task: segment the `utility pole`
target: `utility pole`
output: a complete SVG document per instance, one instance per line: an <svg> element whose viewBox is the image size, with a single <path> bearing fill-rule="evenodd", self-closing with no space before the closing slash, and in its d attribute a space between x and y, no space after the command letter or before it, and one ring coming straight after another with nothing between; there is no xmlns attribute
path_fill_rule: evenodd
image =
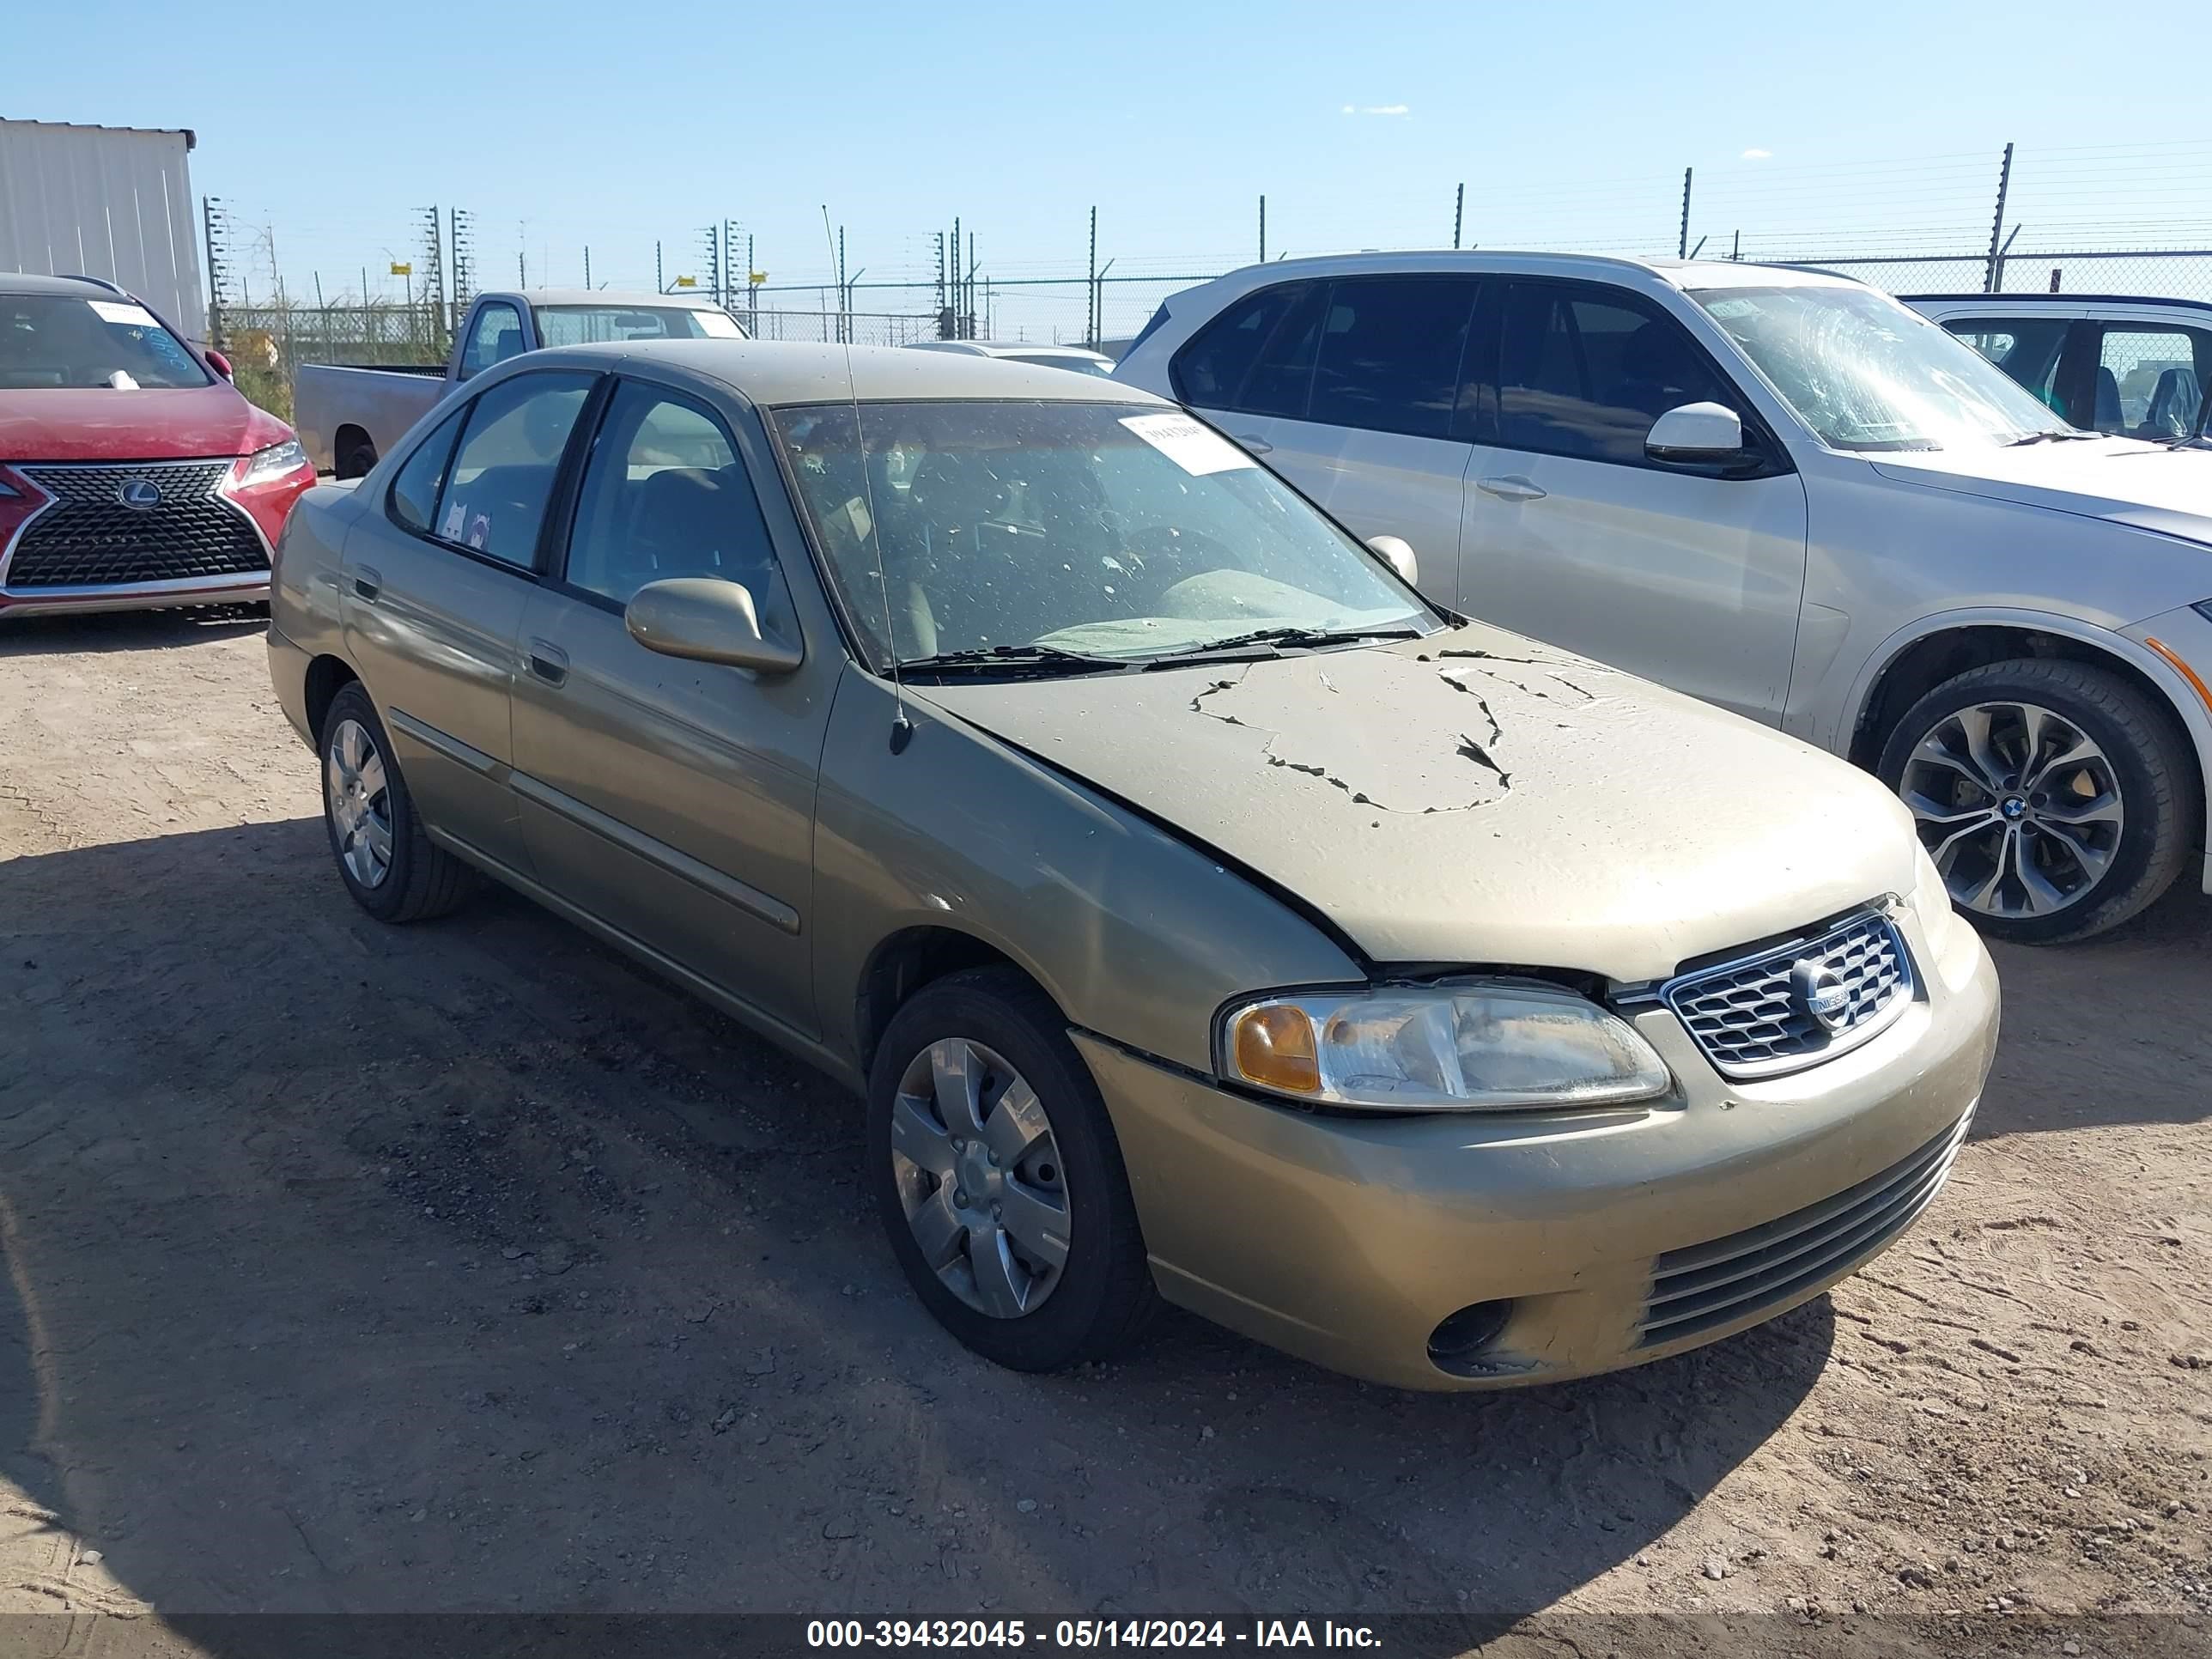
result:
<svg viewBox="0 0 2212 1659"><path fill-rule="evenodd" d="M1259 197L1258 213L1258 245L1260 262L1263 264L1267 261L1267 198L1262 192Z"/></svg>
<svg viewBox="0 0 2212 1659"><path fill-rule="evenodd" d="M663 267L663 247L660 240L655 239L655 283L657 291L664 294L667 292Z"/></svg>
<svg viewBox="0 0 2212 1659"><path fill-rule="evenodd" d="M204 233L208 286L207 337L210 346L220 350L222 340L222 317L225 288L228 281L228 216L220 198L203 196Z"/></svg>
<svg viewBox="0 0 2212 1659"><path fill-rule="evenodd" d="M592 288L591 260L589 246L586 244L583 248L584 285L587 290Z"/></svg>
<svg viewBox="0 0 2212 1659"><path fill-rule="evenodd" d="M448 227L453 283L451 331L457 335L465 310L474 294L473 216L469 211L456 208L448 210Z"/></svg>
<svg viewBox="0 0 2212 1659"><path fill-rule="evenodd" d="M1453 246L1456 251L1462 246L1465 185L1462 181L1456 187L1454 222Z"/></svg>
<svg viewBox="0 0 2212 1659"><path fill-rule="evenodd" d="M966 326L965 338L978 338L975 326L975 281L977 266L975 250L975 233L969 232L968 243L969 264L963 286L964 315Z"/></svg>
<svg viewBox="0 0 2212 1659"><path fill-rule="evenodd" d="M760 284L755 275L758 269L755 262L754 237L749 231L746 237L747 261L748 312L752 331L757 331L757 301Z"/></svg>
<svg viewBox="0 0 2212 1659"><path fill-rule="evenodd" d="M1098 314L1097 209L1094 204L1090 211L1090 246L1085 344L1094 347L1098 333L1097 323Z"/></svg>
<svg viewBox="0 0 2212 1659"><path fill-rule="evenodd" d="M1692 192L1692 168L1686 167L1684 179L1680 231L1678 240L1678 258L1686 258L1688 246L1687 235Z"/></svg>
<svg viewBox="0 0 2212 1659"><path fill-rule="evenodd" d="M836 337L839 342L848 342L849 337L848 321L850 307L849 289L847 275L844 228L842 225L838 228L836 246L838 289L840 296Z"/></svg>
<svg viewBox="0 0 2212 1659"><path fill-rule="evenodd" d="M2004 147L1997 189L1990 250L1985 273L1984 292L1998 292L2001 280L2003 246L2002 237L2010 171L2014 155L2014 144L2009 142Z"/></svg>
<svg viewBox="0 0 2212 1659"><path fill-rule="evenodd" d="M432 348L442 349L448 313L446 268L443 252L440 209L434 206L421 210L424 220L422 257L426 262L422 302L430 321L429 333Z"/></svg>

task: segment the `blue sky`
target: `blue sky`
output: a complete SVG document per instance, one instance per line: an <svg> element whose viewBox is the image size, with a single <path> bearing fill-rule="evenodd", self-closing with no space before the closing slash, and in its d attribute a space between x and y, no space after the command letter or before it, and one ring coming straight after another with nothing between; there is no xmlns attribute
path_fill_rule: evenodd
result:
<svg viewBox="0 0 2212 1659"><path fill-rule="evenodd" d="M1082 271L1090 206L1098 206L1101 251L1123 273L1218 270L1256 254L1256 198L1268 195L1269 252L1449 243L1454 185L1467 183L1469 241L1672 251L1683 167L1697 167L1691 236L1799 252L1985 241L1998 155L2007 139L2021 146L2016 214L2035 235L2111 227L2102 239L2212 246L2212 143L2186 100L2162 94L2136 40L2098 70L2080 7L2022 0L1994 25L1983 7L1605 3L1559 6L1132 3L617 8L573 0L516 4L382 0L325 33L313 8L256 24L188 21L147 0L16 7L9 48L41 71L15 82L7 115L197 130L193 185L233 203L249 281L267 288L266 231L293 291L350 290L410 250L416 207L458 204L475 211L483 282L512 282L521 250L533 280L580 281L587 244L596 280L649 284L656 236L667 246L669 274L695 269L696 227L727 217L744 223L773 281L819 280L829 269L818 204L847 227L848 266L875 278L927 273L931 232L961 215L986 270L1001 276Z"/></svg>

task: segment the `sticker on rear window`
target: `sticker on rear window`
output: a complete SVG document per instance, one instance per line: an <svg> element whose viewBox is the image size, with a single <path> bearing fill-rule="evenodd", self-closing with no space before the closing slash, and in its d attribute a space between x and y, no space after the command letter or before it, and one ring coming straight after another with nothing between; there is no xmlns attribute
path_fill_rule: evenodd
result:
<svg viewBox="0 0 2212 1659"><path fill-rule="evenodd" d="M111 324L142 327L158 327L157 319L143 307L131 303L92 300L86 301L101 319Z"/></svg>
<svg viewBox="0 0 2212 1659"><path fill-rule="evenodd" d="M451 541L459 541L466 523L466 510L465 503L456 501L451 506L440 533L443 538Z"/></svg>
<svg viewBox="0 0 2212 1659"><path fill-rule="evenodd" d="M1257 464L1246 453L1189 416L1171 412L1124 417L1119 423L1193 476L1202 476L1229 470L1255 467Z"/></svg>
<svg viewBox="0 0 2212 1659"><path fill-rule="evenodd" d="M717 311L704 311L693 313L702 332L708 338L742 338L742 331L735 320L726 313Z"/></svg>

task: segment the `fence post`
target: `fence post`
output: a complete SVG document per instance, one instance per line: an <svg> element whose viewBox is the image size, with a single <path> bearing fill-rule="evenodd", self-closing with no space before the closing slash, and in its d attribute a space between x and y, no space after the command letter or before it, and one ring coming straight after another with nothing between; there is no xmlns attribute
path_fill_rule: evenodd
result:
<svg viewBox="0 0 2212 1659"><path fill-rule="evenodd" d="M1687 258L1687 234L1692 193L1692 169L1686 167L1684 178L1680 230L1678 240L1678 258Z"/></svg>
<svg viewBox="0 0 2212 1659"><path fill-rule="evenodd" d="M1465 185L1462 181L1456 187L1454 220L1453 248L1457 251L1462 246Z"/></svg>
<svg viewBox="0 0 2212 1659"><path fill-rule="evenodd" d="M1094 204L1090 211L1090 241L1085 344L1094 347L1098 333L1097 323L1098 306L1097 246L1097 209Z"/></svg>
<svg viewBox="0 0 2212 1659"><path fill-rule="evenodd" d="M1998 185L1984 291L1989 293L1997 292L2001 269L2002 227L2010 171L2014 155L2014 144L2008 142L2004 148Z"/></svg>
<svg viewBox="0 0 2212 1659"><path fill-rule="evenodd" d="M1267 198L1262 192L1258 198L1258 236L1259 262L1264 264L1267 260Z"/></svg>

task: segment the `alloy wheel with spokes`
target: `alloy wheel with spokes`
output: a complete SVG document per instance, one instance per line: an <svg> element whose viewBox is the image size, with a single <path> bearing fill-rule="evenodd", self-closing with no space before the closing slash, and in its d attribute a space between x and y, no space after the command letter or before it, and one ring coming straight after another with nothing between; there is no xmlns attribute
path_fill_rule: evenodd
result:
<svg viewBox="0 0 2212 1659"><path fill-rule="evenodd" d="M359 720L349 718L333 722L325 748L325 788L338 854L354 879L363 888L374 890L382 885L390 872L394 843L392 804L384 759L370 733Z"/></svg>
<svg viewBox="0 0 2212 1659"><path fill-rule="evenodd" d="M1040 1307L1057 1288L1067 1261L1071 1224L1065 1170L1050 1120L1034 1088L1004 1057L989 1047L963 1037L945 1037L915 1055L900 1079L891 1109L890 1152L902 1208L923 1261L963 1304L994 1319L1018 1319Z"/></svg>

